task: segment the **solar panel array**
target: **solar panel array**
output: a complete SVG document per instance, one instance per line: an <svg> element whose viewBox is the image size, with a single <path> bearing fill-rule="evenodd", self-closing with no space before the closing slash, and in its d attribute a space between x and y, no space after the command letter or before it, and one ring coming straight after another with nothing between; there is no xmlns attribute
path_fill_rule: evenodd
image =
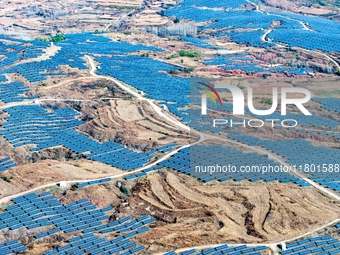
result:
<svg viewBox="0 0 340 255"><path fill-rule="evenodd" d="M37 58L45 53L44 48L45 50L46 44L47 43L39 42L34 42L33 46L31 46L25 49L22 54L21 56L24 60L25 59Z"/></svg>
<svg viewBox="0 0 340 255"><path fill-rule="evenodd" d="M259 146L275 153L285 158L286 162L298 168L301 166L301 170L306 173L309 178L323 185L340 192L340 187L338 184L340 178L338 177L339 171L340 154L337 150L321 146L314 146L308 141L301 139L288 140L280 141L266 140L242 134L235 135L230 133L229 137L240 142L253 146Z"/></svg>
<svg viewBox="0 0 340 255"><path fill-rule="evenodd" d="M261 65L261 61L254 59L256 58L248 57L244 54L239 53L237 54L220 55L215 58L207 59L204 63L209 66L213 65L217 65L219 68L230 71L231 70L240 70L249 73L249 72L264 73L270 72L273 73L287 73L297 75L304 75L308 74L308 70L305 68L275 67L266 68Z"/></svg>
<svg viewBox="0 0 340 255"><path fill-rule="evenodd" d="M0 244L0 254L4 255L11 254L15 253L14 254L25 251L27 248L21 243L17 240L13 240L5 243Z"/></svg>
<svg viewBox="0 0 340 255"><path fill-rule="evenodd" d="M309 238L294 242L286 244L287 249L280 252L281 255L301 255L314 254L331 255L340 253L340 242L337 238L333 238L330 234L326 236L320 236ZM250 255L260 255L264 253L260 253L267 250L266 246L258 246L253 248L246 245L242 245L234 247L230 247L226 244L222 245L214 248L206 249L200 252L193 249L184 252L176 253L175 251L171 251L163 254L164 255L190 255L188 254L197 255L219 255L223 254L230 255L239 255L243 254Z"/></svg>
<svg viewBox="0 0 340 255"><path fill-rule="evenodd" d="M125 54L143 50L152 51L161 51L163 50L155 47L138 44L132 44L124 42L113 41L106 37L96 35L89 33L85 34L74 34L64 35L68 40L54 44L61 47L61 48L55 55L46 60L20 64L11 67L0 71L0 75L10 73L19 73L30 82L40 82L45 81L48 76L65 75L65 73L59 71L58 67L61 65L68 65L73 68L77 68L82 70L88 69L84 56L86 54L95 56L99 54L111 55L111 57L106 56L96 58L101 66L100 74L113 76L147 93L149 97L164 102L173 113L187 121L189 116L178 108L185 107L188 103L188 97L183 95L189 95L189 78L172 77L160 71L168 71L178 69L178 68L147 57L129 56ZM17 52L7 52L6 54L9 58L13 58L13 63L18 59ZM11 63L2 63L5 66ZM150 74L154 76L150 80ZM170 89L173 93L169 94ZM45 43L46 48L49 45ZM36 41L31 43L37 43Z"/></svg>
<svg viewBox="0 0 340 255"><path fill-rule="evenodd" d="M16 166L16 163L9 157L5 157L0 159L0 173L4 171L8 170Z"/></svg>
<svg viewBox="0 0 340 255"><path fill-rule="evenodd" d="M227 133L234 133L238 134L240 132L238 128L227 128L223 126L216 125L216 127L213 127L212 123L213 119L208 115L203 115L201 114L201 110L195 109L191 109L190 112L190 123L188 124L192 129L203 132L211 132L216 133L220 132ZM242 122L236 118L232 118L234 122L235 121ZM227 105L223 103L224 107ZM231 110L232 112L232 107Z"/></svg>
<svg viewBox="0 0 340 255"><path fill-rule="evenodd" d="M109 215L105 214L113 209L112 207L98 208L87 198L82 199L63 206L50 192L45 192L40 194L32 193L12 199L13 205L7 207L3 213L0 213L0 230L5 230L14 231L25 227L28 231L32 229L37 230L28 234L36 233L32 236L35 240L44 238L62 232L67 234L83 232L66 241L68 244L45 253L49 255L54 254L86 254L90 252L94 254L106 253L111 254L115 252L127 252L123 254L133 254L143 250L143 248L130 240L131 237L150 231L146 226L155 222L155 219L147 215L134 219L129 216L116 221L110 222ZM4 255L26 250L27 248L18 240L13 240L0 245L0 254ZM97 236L105 233L115 233L121 235L115 239L109 240ZM45 232L46 227L51 229Z"/></svg>
<svg viewBox="0 0 340 255"><path fill-rule="evenodd" d="M22 54L23 52L27 47L24 46L25 41L17 39L14 39L6 36L0 35L0 40L2 39L13 42L9 43L5 41L0 41L0 54L7 56L1 61L0 62L0 69L4 68L5 66L13 64L17 61L21 59L24 59L24 56Z"/></svg>
<svg viewBox="0 0 340 255"><path fill-rule="evenodd" d="M311 116L307 116L301 113L296 114L294 113L288 113L284 116L286 120L287 119L292 119L297 121L300 126L305 127L315 127L320 128L325 127L323 128L337 129L340 123L336 121L329 118L323 117L316 114L314 114ZM282 119L282 115L278 112L275 112L271 114L264 117L265 116L260 116L252 114L249 115L255 116L259 119L261 119L264 121L267 119Z"/></svg>
<svg viewBox="0 0 340 255"><path fill-rule="evenodd" d="M95 59L100 63L101 69L97 74L112 76L146 93L147 97L152 98L159 101L167 106L171 112L180 117L186 122L190 118L182 111L178 109L189 105L189 100L190 86L189 88L190 78L173 77L163 72L167 72L178 69L178 68L160 61L138 56L115 56L111 58L101 57Z"/></svg>
<svg viewBox="0 0 340 255"><path fill-rule="evenodd" d="M266 182L279 181L283 183L293 182L303 187L311 186L308 183L288 173L289 172L269 171L264 173L262 172L263 166L279 167L278 163L268 158L268 155L260 155L256 153L245 153L232 147L219 145L213 146L195 145L188 148L183 149L167 160L160 163L155 167L146 170L139 174L126 177L127 180L133 179L142 176L148 172L165 168L169 168L194 177L204 182L233 180L236 181L248 180L252 182L260 181L261 180ZM215 173L210 171L206 167L210 166L218 166L234 166L236 170L228 171L224 171L216 169ZM241 169L241 166L257 166L258 168L248 171Z"/></svg>
<svg viewBox="0 0 340 255"><path fill-rule="evenodd" d="M28 100L37 98L37 96L23 96L21 95L27 93L31 90L23 84L19 82L12 82L10 83L0 83L0 100L4 102L5 103L17 102L21 102L25 100Z"/></svg>
<svg viewBox="0 0 340 255"><path fill-rule="evenodd" d="M307 26L311 28L311 31L305 30L300 31L296 31L294 36L294 40L290 37L294 31L290 30L275 30L269 34L269 38L273 38L277 41L289 44L289 46L297 46L312 50L317 49L327 51L327 52L340 51L339 38L340 24L332 20L318 17L310 15L299 15L287 13L278 13L281 15L298 20L303 21ZM329 29L325 29L326 26Z"/></svg>
<svg viewBox="0 0 340 255"><path fill-rule="evenodd" d="M149 172L160 170L163 166L162 164L160 165L148 168L142 171L135 174L129 175L123 178L126 180L131 180L136 179L141 177L145 177Z"/></svg>
<svg viewBox="0 0 340 255"><path fill-rule="evenodd" d="M267 29L271 27L271 23L276 20L280 20L283 23L290 24L290 29L302 29L303 27L300 23L296 22L290 22L290 20L284 17L281 17L277 15L266 15L265 13L249 10L231 9L227 11L224 9L211 9L216 7L221 3L215 2L204 1L202 5L206 7L210 4L215 7L205 9L198 7L196 3L186 0L181 3L173 8L166 11L166 16L175 16L181 19L185 19L192 20L199 22L204 22L211 21L214 23L207 25L200 26L200 30L211 29L241 29L239 28L248 29L250 28L255 29Z"/></svg>
<svg viewBox="0 0 340 255"><path fill-rule="evenodd" d="M340 36L340 25L337 21L310 16L277 12L262 12L254 10L245 10L241 9L242 5L249 4L249 2L243 1L233 1L221 2L202 0L198 2L191 0L186 0L166 11L166 16L175 16L182 19L193 20L197 22L205 22L210 21L210 25L202 25L199 30L214 29L255 29L252 31L237 33L232 32L228 34L235 42L242 43L246 43L256 47L268 47L273 45L271 42L267 43L262 43L259 37L265 33L261 29L269 29L273 21L279 21L281 24L275 27L273 31L267 36L275 42L279 42L287 44L292 47L297 46L312 50L318 49L330 52L335 51L340 51L340 47L338 43ZM304 22L311 30L306 29L301 23ZM330 29L323 29L326 27Z"/></svg>
<svg viewBox="0 0 340 255"><path fill-rule="evenodd" d="M51 251L44 253L44 255L51 255L58 254L62 255L73 254L80 254L78 255L87 254L95 255L98 254L116 254L118 253L128 255L137 253L142 251L145 249L141 246L139 246L134 242L127 238L125 239L123 236L119 238L115 238L110 240L106 240L105 238L100 238L92 234L85 234L68 240L68 245L63 246Z"/></svg>
<svg viewBox="0 0 340 255"><path fill-rule="evenodd" d="M339 99L331 98L314 98L313 100L322 104L322 108L323 108L331 112L335 112L340 113L340 101Z"/></svg>
<svg viewBox="0 0 340 255"><path fill-rule="evenodd" d="M206 60L204 63L209 66L213 65L217 65L219 68L227 70L241 70L247 72L266 72L267 70L262 67L261 67L259 62L252 58L246 57L246 54L230 54L226 55L221 55L211 59Z"/></svg>
<svg viewBox="0 0 340 255"><path fill-rule="evenodd" d="M53 56L46 60L39 61L20 64L0 71L0 74L13 73L19 73L29 81L32 82L40 82L45 81L48 76L51 76L49 71L57 71L60 65L69 65L70 67L83 70L88 69L84 55L85 54L125 54L129 52L134 52L140 50L145 50L162 51L159 48L146 46L140 44L136 45L125 42L118 42L102 36L97 36L91 33L86 33L82 34L72 34L64 35L68 40L54 44L62 48ZM20 59L35 58L39 56L43 53L43 48L49 47L49 43L34 41L23 41L34 45L32 47L26 48L20 44L22 46L10 45L10 47L18 48L12 52L6 51L7 58L0 62L0 67L4 67L14 63L15 62ZM64 75L61 71L58 75ZM7 44L2 47L9 47ZM10 40L14 40L16 39L6 38ZM23 50L25 52L21 54Z"/></svg>
<svg viewBox="0 0 340 255"><path fill-rule="evenodd" d="M340 242L337 238L333 238L330 234L326 236L319 236L305 239L295 242L286 244L287 249L286 250L281 252L281 255L298 255L317 254L330 255L335 254L339 254L340 252Z"/></svg>
<svg viewBox="0 0 340 255"><path fill-rule="evenodd" d="M264 34L265 32L261 29L257 29L259 30L255 30L247 32L229 32L228 34L232 39L235 42L241 44L248 44L254 47L268 48L269 47L275 46L275 44L270 42L263 42L261 38ZM246 27L250 27L253 25L249 25Z"/></svg>
<svg viewBox="0 0 340 255"><path fill-rule="evenodd" d="M336 120L326 116L321 116L316 112L311 116L307 116L301 113L288 113L285 115L285 119L293 119L297 121L299 125L303 127L326 128L337 129L339 126L339 122ZM220 111L231 113L233 112L233 107L232 103L224 101L222 105L218 104L214 104L213 100L207 100L207 107L209 110ZM200 86L195 86L193 81L191 86L190 99L190 104L200 106L201 104L201 92L199 92ZM282 116L280 112L275 112L269 115L263 116L256 115L252 113L246 108L244 113L251 116L255 118L253 119L258 119L262 120L266 123L266 119L277 119L282 120ZM212 120L207 117L201 117L201 113L197 110L193 109L190 114L190 121L195 122L200 118L206 118L206 122L210 123L211 127ZM335 108L338 100L335 99L327 101L326 105L334 105ZM215 63L217 64L222 63L218 60L212 60L211 63ZM217 89L218 92L224 92L227 90ZM313 98L313 100L317 101L321 99L316 98ZM326 99L321 101L326 103ZM237 117L233 117L233 119L237 119ZM226 66L229 68L229 65Z"/></svg>
<svg viewBox="0 0 340 255"><path fill-rule="evenodd" d="M7 41L0 41L0 54L6 55L6 58L0 62L0 69L8 65L14 64L17 60L24 60L38 57L44 54L45 52L44 50L49 44L45 42L33 41L29 41L12 38L6 36L0 35L0 40L3 39Z"/></svg>
<svg viewBox="0 0 340 255"><path fill-rule="evenodd" d="M0 81L1 83L6 82L8 81L5 75L0 75Z"/></svg>
<svg viewBox="0 0 340 255"><path fill-rule="evenodd" d="M103 183L110 182L111 180L111 178L105 178L103 179L97 180L86 182L81 183L77 185L77 188L83 188L88 186L101 184Z"/></svg>
<svg viewBox="0 0 340 255"><path fill-rule="evenodd" d="M240 254L249 255L261 255L261 251L263 251L267 250L266 246L248 247L247 245L243 245L230 247L226 244L222 245L221 245L214 248L206 249L202 251L199 252L194 249L178 253L174 252L176 251L172 251L162 254L165 255L177 255L175 254L182 255L212 255L219 255L224 254L229 255L242 255Z"/></svg>
<svg viewBox="0 0 340 255"><path fill-rule="evenodd" d="M201 48L214 49L219 49L219 47L214 46L210 44L207 42L205 41L210 38L206 38L204 39L198 38L197 38L186 36L181 39L181 41L187 42L191 45L196 46Z"/></svg>
<svg viewBox="0 0 340 255"><path fill-rule="evenodd" d="M10 115L4 118L6 122L2 124L3 129L0 130L0 134L6 138L14 147L37 144L39 149L44 149L49 147L59 145L52 141L53 133L65 131L78 125L83 124L83 122L74 118L79 115L74 110L68 109L64 109L54 112L50 112L38 105L28 105L26 106L16 106L3 110Z"/></svg>
<svg viewBox="0 0 340 255"><path fill-rule="evenodd" d="M83 153L87 152L85 156L89 159L102 162L106 164L114 166L124 170L129 170L141 167L150 160L156 151L172 148L174 144L157 148L146 153L136 152L118 143L110 141L102 144L81 133L77 132L74 128L79 125L85 123L77 119L78 113L70 108L60 109L53 112L48 111L42 107L37 105L28 105L24 106L16 106L3 110L11 115L4 118L6 122L2 124L3 128L0 132L0 135L4 136L14 147L19 147L25 145L36 145L37 147L31 148L31 152L58 146L64 146L77 153Z"/></svg>
<svg viewBox="0 0 340 255"><path fill-rule="evenodd" d="M249 145L262 147L279 155L287 159L288 163L299 166L299 165L310 164L323 164L324 162L336 164L336 163L340 162L340 155L337 150L321 146L314 146L308 141L301 139L288 140L280 141L266 140L251 136L248 136L244 134L234 135L230 134L229 137L236 140Z"/></svg>
<svg viewBox="0 0 340 255"><path fill-rule="evenodd" d="M148 168L142 171L135 174L129 175L125 177L125 180L130 180L142 177L148 175L146 174L152 171L158 170L162 167L158 166L153 166L155 167ZM155 152L159 152L164 153L170 152L176 145L175 143L167 145L157 148Z"/></svg>
<svg viewBox="0 0 340 255"><path fill-rule="evenodd" d="M194 5L201 7L218 8L238 8L242 6L243 5L245 5L250 4L245 0L238 0L219 2L215 1L199 0L187 0L182 2L181 1L181 6L188 8ZM256 1L253 2L257 2L257 0Z"/></svg>

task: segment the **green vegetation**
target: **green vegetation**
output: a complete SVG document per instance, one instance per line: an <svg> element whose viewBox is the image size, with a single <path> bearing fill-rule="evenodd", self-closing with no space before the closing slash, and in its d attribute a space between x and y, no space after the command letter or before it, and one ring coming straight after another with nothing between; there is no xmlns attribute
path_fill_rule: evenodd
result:
<svg viewBox="0 0 340 255"><path fill-rule="evenodd" d="M125 96L124 95L123 100L132 100L133 99L132 95L128 95L130 96Z"/></svg>
<svg viewBox="0 0 340 255"><path fill-rule="evenodd" d="M35 38L36 41L49 42L50 40L51 39L45 38Z"/></svg>
<svg viewBox="0 0 340 255"><path fill-rule="evenodd" d="M193 67L188 67L187 69L186 67L183 71L186 73L190 73L194 71L196 69Z"/></svg>
<svg viewBox="0 0 340 255"><path fill-rule="evenodd" d="M49 186L50 191L52 194L52 195L56 196L59 191L60 193L61 189L59 186L55 185L50 187Z"/></svg>
<svg viewBox="0 0 340 255"><path fill-rule="evenodd" d="M159 131L159 133L163 135L167 136L171 135L168 133L163 131Z"/></svg>
<svg viewBox="0 0 340 255"><path fill-rule="evenodd" d="M47 86L47 84L46 83L42 83L42 86Z"/></svg>
<svg viewBox="0 0 340 255"><path fill-rule="evenodd" d="M55 34L57 35L50 37L52 38L42 38L38 37L34 39L37 41L48 42L61 42L67 39L66 38L63 34ZM95 32L96 34L97 32L98 31L99 34L99 31L97 30Z"/></svg>
<svg viewBox="0 0 340 255"><path fill-rule="evenodd" d="M169 72L170 74L174 74L178 71L176 70L172 69L174 70L170 70Z"/></svg>
<svg viewBox="0 0 340 255"><path fill-rule="evenodd" d="M172 54L172 55L168 57L168 59L172 59L180 57L186 57L195 58L199 58L203 55L198 51L190 50L183 50L178 53L174 54Z"/></svg>
<svg viewBox="0 0 340 255"><path fill-rule="evenodd" d="M179 56L183 57L187 57L194 58L199 57L201 56L200 52L192 50L183 50L179 52Z"/></svg>
<svg viewBox="0 0 340 255"><path fill-rule="evenodd" d="M147 52L145 53L144 53L140 56L143 57L149 57L149 53Z"/></svg>
<svg viewBox="0 0 340 255"><path fill-rule="evenodd" d="M322 6L335 7L340 7L340 0L310 0L311 4L312 3L318 4Z"/></svg>
<svg viewBox="0 0 340 255"><path fill-rule="evenodd" d="M316 3L322 6L326 6L329 5L329 2L328 2L324 0L311 0L311 2Z"/></svg>
<svg viewBox="0 0 340 255"><path fill-rule="evenodd" d="M63 34L56 34L55 36L51 37L51 41L54 42L61 42L67 39L66 38Z"/></svg>
<svg viewBox="0 0 340 255"><path fill-rule="evenodd" d="M272 99L262 99L260 102L260 103L265 104L267 104L272 105L273 101L272 103Z"/></svg>
<svg viewBox="0 0 340 255"><path fill-rule="evenodd" d="M123 184L120 188L120 191L126 195L130 195L130 191L129 187Z"/></svg>
<svg viewBox="0 0 340 255"><path fill-rule="evenodd" d="M166 59L173 59L179 57L179 55L177 54L173 54Z"/></svg>
<svg viewBox="0 0 340 255"><path fill-rule="evenodd" d="M10 183L13 178L13 177L8 175L6 176L1 176L0 178L6 182Z"/></svg>
<svg viewBox="0 0 340 255"><path fill-rule="evenodd" d="M12 202L8 202L8 203L1 205L0 209L0 213L5 212L5 210L9 207L14 205L14 203Z"/></svg>

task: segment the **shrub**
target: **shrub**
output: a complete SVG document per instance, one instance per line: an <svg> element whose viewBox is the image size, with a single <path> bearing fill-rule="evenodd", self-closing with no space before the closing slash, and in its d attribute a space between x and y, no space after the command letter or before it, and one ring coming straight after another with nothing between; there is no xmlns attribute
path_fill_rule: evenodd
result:
<svg viewBox="0 0 340 255"><path fill-rule="evenodd" d="M188 50L183 50L179 52L179 55L182 57L189 57L191 58L200 57L200 53L198 51Z"/></svg>
<svg viewBox="0 0 340 255"><path fill-rule="evenodd" d="M128 186L124 185L123 184L120 188L120 191L126 195L129 195L130 194L130 190Z"/></svg>
<svg viewBox="0 0 340 255"><path fill-rule="evenodd" d="M60 42L66 40L66 37L62 34L57 34L51 38L51 41L54 42Z"/></svg>
<svg viewBox="0 0 340 255"><path fill-rule="evenodd" d="M11 178L12 179L14 178L11 176L1 176L1 180L2 179L6 182L10 183L11 182Z"/></svg>

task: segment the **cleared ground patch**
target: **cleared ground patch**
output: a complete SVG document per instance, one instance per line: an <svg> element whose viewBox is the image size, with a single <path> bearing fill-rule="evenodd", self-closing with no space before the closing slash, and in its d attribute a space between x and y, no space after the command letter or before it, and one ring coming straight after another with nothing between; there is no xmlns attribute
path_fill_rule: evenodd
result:
<svg viewBox="0 0 340 255"><path fill-rule="evenodd" d="M189 139L189 133L176 127L172 124L162 120L154 111L147 101L135 100L111 100L109 105L99 107L95 109L89 108L85 108L81 109L89 116L90 115L95 117L88 119L87 123L79 127L80 131L88 134L97 140L102 141L113 140L124 144L136 149L144 150L172 143L183 144L187 144Z"/></svg>
<svg viewBox="0 0 340 255"><path fill-rule="evenodd" d="M0 183L1 189L0 194L0 198L26 191L43 185L55 183L60 181L77 180L100 179L100 178L124 173L124 171L119 170L99 162L94 162L82 159L81 160L77 160L71 163L64 163L54 160L48 160L36 163L16 167L4 172L0 173Z"/></svg>
<svg viewBox="0 0 340 255"><path fill-rule="evenodd" d="M132 195L128 201L129 205L125 210L149 213L159 220L150 233L138 238L151 252L160 252L172 249L197 246L206 243L247 243L276 242L305 233L339 217L338 209L340 204L330 199L312 188L301 188L292 184L266 183L261 182L253 183L244 181L239 183L231 182L220 183L216 182L206 185L200 183L189 177L169 171L162 171L151 175L132 189Z"/></svg>

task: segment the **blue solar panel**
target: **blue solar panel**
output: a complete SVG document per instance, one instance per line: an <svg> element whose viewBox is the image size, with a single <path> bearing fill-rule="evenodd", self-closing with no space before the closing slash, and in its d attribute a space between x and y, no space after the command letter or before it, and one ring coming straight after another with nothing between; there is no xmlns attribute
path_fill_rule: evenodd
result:
<svg viewBox="0 0 340 255"><path fill-rule="evenodd" d="M16 163L9 157L4 157L6 158L1 158L0 161L0 172L2 172L10 169L16 166Z"/></svg>
<svg viewBox="0 0 340 255"><path fill-rule="evenodd" d="M17 224L28 229L34 229L39 233L34 236L37 240L63 231L65 233L75 233L80 230L84 233L67 240L68 244L44 254L52 254L65 252L65 254L70 254L74 252L95 252L104 250L111 251L123 251L132 254L142 251L144 247L136 247L136 244L130 241L129 237L141 234L150 230L146 226L156 221L151 216L144 215L136 219L130 217L126 217L119 221L108 223L109 216L103 213L112 210L112 207L107 207L100 209L92 206L92 202L85 198L79 200L66 205L61 205L48 191L40 194L31 193L20 197L14 198L12 201L14 205L7 207L5 212L0 213L0 226L7 228L11 231ZM117 231L110 228L113 223L124 228L130 227L128 233L119 237L109 240L103 238L99 238L96 234L105 230L110 229L107 233ZM0 254L10 254L28 249L16 240L0 244ZM52 215L46 217L45 212L51 208L41 205L56 205ZM84 213L75 215L72 213L78 208L84 206ZM38 232L44 226L53 226L54 228L46 232ZM84 215L91 216L91 222L95 221L94 228L91 227L92 223L89 223ZM20 211L20 219L17 220L16 216ZM29 219L30 215L38 217ZM29 205L30 210L24 209Z"/></svg>

